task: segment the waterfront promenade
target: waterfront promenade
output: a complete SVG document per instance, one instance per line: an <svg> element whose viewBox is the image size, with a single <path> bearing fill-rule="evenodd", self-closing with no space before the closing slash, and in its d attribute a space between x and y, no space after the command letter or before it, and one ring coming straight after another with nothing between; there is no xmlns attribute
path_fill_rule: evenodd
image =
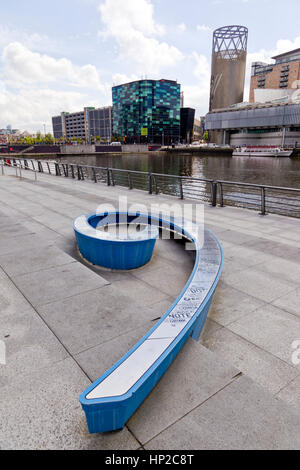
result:
<svg viewBox="0 0 300 470"><path fill-rule="evenodd" d="M292 362L293 342L300 339L300 220L273 215L262 217L255 212L236 208L215 208L205 205L205 226L214 232L223 245L225 260L223 271L200 342L189 340L159 383L121 431L96 435L88 435L85 417L78 400L79 394L113 364L148 331L182 290L193 267L193 252L185 251L184 245L173 240L159 240L152 260L147 266L131 272L117 273L88 266L78 257L71 220L79 214L95 211L104 202L118 206L118 196L127 196L129 203L176 203L181 205L186 202L171 197L150 195L145 192L40 174L35 182L33 172L23 172L24 179L16 178L14 169L6 168L0 177L0 339L6 344L6 365L0 365L0 449L7 449L205 449L300 449L300 366Z"/></svg>

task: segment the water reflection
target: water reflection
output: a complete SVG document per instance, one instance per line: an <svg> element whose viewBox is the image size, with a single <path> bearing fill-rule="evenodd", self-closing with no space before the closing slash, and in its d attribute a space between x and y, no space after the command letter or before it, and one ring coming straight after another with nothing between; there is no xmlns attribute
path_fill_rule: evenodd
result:
<svg viewBox="0 0 300 470"><path fill-rule="evenodd" d="M149 172L187 176L191 176L208 179L218 179L287 187L300 187L300 159L292 159L284 157L230 157L225 155L219 156L187 154L183 153L179 154L152 154L150 153L146 155L136 154L129 154L94 156L88 156L84 155L76 156L70 156L61 160L72 163L95 166L125 169ZM170 180L170 186L174 186L175 182Z"/></svg>

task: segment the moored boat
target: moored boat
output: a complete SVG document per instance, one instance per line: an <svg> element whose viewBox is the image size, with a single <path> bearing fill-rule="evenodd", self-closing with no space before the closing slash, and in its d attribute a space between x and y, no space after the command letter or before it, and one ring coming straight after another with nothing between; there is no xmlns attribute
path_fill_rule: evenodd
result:
<svg viewBox="0 0 300 470"><path fill-rule="evenodd" d="M279 147L266 148L260 147L250 147L252 148L246 147L242 147L240 148L236 148L233 153L232 155L235 156L245 156L272 157L289 157L293 154L293 150L289 149L283 149Z"/></svg>

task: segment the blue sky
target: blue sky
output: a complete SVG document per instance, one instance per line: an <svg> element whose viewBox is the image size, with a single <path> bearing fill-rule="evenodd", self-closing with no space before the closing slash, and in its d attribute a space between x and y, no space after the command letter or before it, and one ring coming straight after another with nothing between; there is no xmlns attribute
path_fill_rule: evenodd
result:
<svg viewBox="0 0 300 470"><path fill-rule="evenodd" d="M40 1L36 0L11 0L1 5L0 28L0 128L10 124L15 128L31 131L43 130L45 123L47 131L51 131L51 116L62 111L74 111L87 106L99 106L111 104L111 85L143 77L178 79L185 94L185 105L195 107L197 116L207 113L208 108L212 33L215 28L231 24L242 24L249 28L247 73L244 100L248 99L250 65L253 60L269 61L271 56L300 46L299 1L287 0L283 3L279 0L71 0Z"/></svg>

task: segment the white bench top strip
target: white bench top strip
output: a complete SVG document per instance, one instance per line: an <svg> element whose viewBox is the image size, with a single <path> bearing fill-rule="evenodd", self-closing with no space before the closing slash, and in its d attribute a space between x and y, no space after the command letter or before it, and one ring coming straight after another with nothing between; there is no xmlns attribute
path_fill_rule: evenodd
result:
<svg viewBox="0 0 300 470"><path fill-rule="evenodd" d="M116 368L86 395L86 399L98 399L119 396L127 393L165 351L189 323L197 313L215 281L220 269L221 259L221 249L216 239L209 231L205 231L203 245L201 248L198 242L199 239L195 225L190 223L189 228L193 235L197 251L196 265L191 278L168 314L164 316L162 321L158 322L157 326L147 338Z"/></svg>

